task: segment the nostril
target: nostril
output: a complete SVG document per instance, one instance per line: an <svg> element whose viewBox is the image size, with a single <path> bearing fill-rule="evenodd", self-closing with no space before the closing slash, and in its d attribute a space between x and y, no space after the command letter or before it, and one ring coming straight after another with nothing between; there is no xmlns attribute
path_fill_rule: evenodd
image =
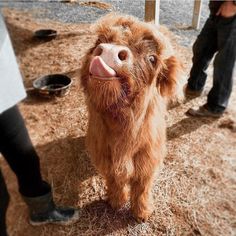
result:
<svg viewBox="0 0 236 236"><path fill-rule="evenodd" d="M96 56L100 56L101 55L103 51L102 47L98 46L94 51L94 55Z"/></svg>
<svg viewBox="0 0 236 236"><path fill-rule="evenodd" d="M128 52L125 50L121 50L118 54L118 58L122 61L126 60L128 57Z"/></svg>

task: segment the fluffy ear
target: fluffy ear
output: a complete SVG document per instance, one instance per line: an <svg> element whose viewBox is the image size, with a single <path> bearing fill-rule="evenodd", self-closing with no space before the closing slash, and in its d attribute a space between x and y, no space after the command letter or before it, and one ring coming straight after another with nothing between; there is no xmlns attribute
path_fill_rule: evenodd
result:
<svg viewBox="0 0 236 236"><path fill-rule="evenodd" d="M164 65L157 82L161 96L166 98L168 102L173 103L179 102L183 100L184 96L183 92L183 88L186 79L184 78L183 67L180 62L175 56L172 56L164 60Z"/></svg>

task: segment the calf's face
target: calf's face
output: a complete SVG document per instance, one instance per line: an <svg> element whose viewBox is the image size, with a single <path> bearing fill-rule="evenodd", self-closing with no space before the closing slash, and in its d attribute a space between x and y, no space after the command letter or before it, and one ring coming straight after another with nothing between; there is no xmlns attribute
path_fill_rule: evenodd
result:
<svg viewBox="0 0 236 236"><path fill-rule="evenodd" d="M96 29L98 38L94 46L87 54L82 69L82 83L87 94L88 98L97 109L102 110L117 109L121 107L129 106L134 100L136 96L149 87L154 86L160 87L159 90L164 96L165 87L171 87L174 83L167 83L168 65L165 64L167 61L164 55L167 51L163 36L158 31L147 24L139 21L133 17L115 16L111 14L101 19L97 24Z"/></svg>

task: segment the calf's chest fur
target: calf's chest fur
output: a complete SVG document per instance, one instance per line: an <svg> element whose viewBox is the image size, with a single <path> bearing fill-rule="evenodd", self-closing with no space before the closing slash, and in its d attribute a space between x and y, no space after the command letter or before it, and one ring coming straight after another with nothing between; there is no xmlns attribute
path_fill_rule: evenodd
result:
<svg viewBox="0 0 236 236"><path fill-rule="evenodd" d="M90 113L87 137L87 146L93 163L101 174L106 175L110 173L118 177L119 176L130 178L134 175L135 169L135 164L134 166L135 159L139 158L138 152L142 151L143 158L150 161L151 158L153 162L161 162L165 152L165 130L164 109L163 102L159 102L161 98L156 91L149 91L151 96L143 96L147 99L141 102L142 110L135 108L127 110L127 119L123 120L123 121L115 119L109 114L105 115L95 111L93 108L89 109Z"/></svg>

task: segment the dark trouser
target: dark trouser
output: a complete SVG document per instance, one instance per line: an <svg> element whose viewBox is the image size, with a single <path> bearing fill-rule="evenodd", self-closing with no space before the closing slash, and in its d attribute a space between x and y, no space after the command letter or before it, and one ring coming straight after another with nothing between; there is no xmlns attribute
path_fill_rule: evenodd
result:
<svg viewBox="0 0 236 236"><path fill-rule="evenodd" d="M9 202L9 196L5 182L1 172L1 169L0 172L0 236L5 236L7 235L6 228L6 213Z"/></svg>
<svg viewBox="0 0 236 236"><path fill-rule="evenodd" d="M214 61L213 86L208 95L207 104L208 109L213 112L220 113L224 111L227 107L229 98L232 90L233 82L233 74L236 56L236 16L230 18L226 18L219 16L210 16L206 22L200 34L195 42L193 46L193 65L190 73L190 77L188 81L188 86L191 90L198 91L202 90L205 84L207 76L206 71L210 62L216 52Z"/></svg>
<svg viewBox="0 0 236 236"><path fill-rule="evenodd" d="M19 188L19 192L23 195L27 197L35 197L40 196L46 194L50 191L50 186L46 182L42 180L40 169L39 158L34 148L30 139L23 119L16 105L14 107L0 114L0 151L16 175L18 182ZM2 176L0 173L0 213L1 223L0 227L1 231L0 232L5 232L1 229L5 227L5 213L8 203L9 196Z"/></svg>

